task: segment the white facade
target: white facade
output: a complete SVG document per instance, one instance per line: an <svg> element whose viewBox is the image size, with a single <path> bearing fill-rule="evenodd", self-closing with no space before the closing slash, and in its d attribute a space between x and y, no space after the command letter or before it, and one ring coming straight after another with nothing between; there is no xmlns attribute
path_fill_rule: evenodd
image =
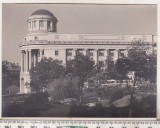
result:
<svg viewBox="0 0 160 128"><path fill-rule="evenodd" d="M99 64L99 62L103 62L108 56L112 57L112 58L115 63L117 59L121 57L127 56L128 52L128 49L131 42L137 40L141 40L149 44L151 47L153 43L157 42L157 37L153 35L118 35L96 34L59 34L55 31L57 31L56 25L58 21L56 17L54 17L52 13L46 10L36 10L28 19L28 32L23 39L22 43L21 44L21 63L20 86L20 93L30 93L31 91L30 84L29 86L30 80L29 71L32 67L36 65L36 63L40 61L43 57L47 57L47 58L51 57L54 59L62 60L64 64L68 61L72 59L73 59L77 52L80 52L91 57L95 62L95 64Z"/></svg>

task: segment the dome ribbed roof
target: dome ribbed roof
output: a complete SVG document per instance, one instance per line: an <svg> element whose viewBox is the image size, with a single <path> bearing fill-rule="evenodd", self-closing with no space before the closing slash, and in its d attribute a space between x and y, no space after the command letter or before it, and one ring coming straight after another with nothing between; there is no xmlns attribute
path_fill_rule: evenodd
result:
<svg viewBox="0 0 160 128"><path fill-rule="evenodd" d="M48 15L52 17L54 17L54 15L49 11L44 9L40 9L38 10L37 10L31 14L31 16L36 15Z"/></svg>

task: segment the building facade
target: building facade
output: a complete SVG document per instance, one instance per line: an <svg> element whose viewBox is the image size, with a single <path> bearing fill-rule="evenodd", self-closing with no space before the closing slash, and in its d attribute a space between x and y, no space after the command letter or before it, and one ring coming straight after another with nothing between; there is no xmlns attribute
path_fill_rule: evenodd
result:
<svg viewBox="0 0 160 128"><path fill-rule="evenodd" d="M29 71L32 67L36 65L37 62L40 62L43 57L47 57L47 58L51 57L54 59L62 60L64 65L65 65L67 61L73 59L77 52L84 53L82 54L87 55L94 60L95 64L99 64L100 62L104 62L107 57L110 56L115 63L117 59L121 57L127 57L129 45L134 41L137 40L141 40L147 43L151 46L152 46L152 44L156 43L156 36L154 35L118 35L96 34L58 34L57 31L57 24L58 20L57 19L52 13L47 10L45 10L41 9L34 12L31 15L27 20L28 24L28 31L26 35L24 37L20 46L21 50L21 63L20 86L20 93L30 93L31 91L30 84L30 78ZM152 47L150 47L151 49L152 51Z"/></svg>

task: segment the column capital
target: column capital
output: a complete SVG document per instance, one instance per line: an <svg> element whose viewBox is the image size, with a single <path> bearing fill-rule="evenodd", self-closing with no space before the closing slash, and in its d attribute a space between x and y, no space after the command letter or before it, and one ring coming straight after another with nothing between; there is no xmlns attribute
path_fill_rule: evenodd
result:
<svg viewBox="0 0 160 128"><path fill-rule="evenodd" d="M94 51L98 51L100 49L94 49Z"/></svg>
<svg viewBox="0 0 160 128"><path fill-rule="evenodd" d="M30 52L32 50L30 49L25 50Z"/></svg>
<svg viewBox="0 0 160 128"><path fill-rule="evenodd" d="M45 49L39 49L39 51L43 51Z"/></svg>

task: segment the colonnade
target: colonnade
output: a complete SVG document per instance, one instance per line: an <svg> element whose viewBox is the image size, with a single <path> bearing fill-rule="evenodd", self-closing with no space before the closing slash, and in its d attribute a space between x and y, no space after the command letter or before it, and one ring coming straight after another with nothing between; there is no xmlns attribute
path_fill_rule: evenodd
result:
<svg viewBox="0 0 160 128"><path fill-rule="evenodd" d="M67 56L67 60L69 60L73 58L77 53L78 52L85 54L83 55L88 55L96 62L94 63L98 63L98 61L103 61L108 57L110 56L113 60L114 61L116 61L120 56L121 58L122 50L125 57L126 57L128 53L128 51L124 49L123 50L121 49L77 49L73 48L75 49L66 49L72 53L72 56Z"/></svg>
<svg viewBox="0 0 160 128"><path fill-rule="evenodd" d="M120 51L121 53L120 49L77 49L79 48L75 49L75 48L73 49L64 49L66 54L67 55L62 55L62 54L60 49L59 54L61 54L58 59L63 61L66 62L74 58L74 57L77 53L78 52L85 54L83 55L88 55L94 60L96 64L100 61L104 61L106 58L110 56L114 62L120 57ZM36 63L40 61L42 58L44 53L43 51L45 50L41 49L28 49L26 50L22 50L21 53L21 72L29 72L29 71L32 67L36 65ZM66 56L66 60L65 61L61 58L62 56ZM126 52L122 54L126 54L124 55L127 56L127 52ZM66 52L71 52L71 54L69 54ZM49 56L52 57L52 56L53 55ZM54 59L54 56L53 57Z"/></svg>
<svg viewBox="0 0 160 128"><path fill-rule="evenodd" d="M38 49L40 50L36 49L28 49L26 50L22 50L21 53L21 72L29 72L29 71L32 67L36 65L36 63L42 59L43 53L43 49Z"/></svg>

